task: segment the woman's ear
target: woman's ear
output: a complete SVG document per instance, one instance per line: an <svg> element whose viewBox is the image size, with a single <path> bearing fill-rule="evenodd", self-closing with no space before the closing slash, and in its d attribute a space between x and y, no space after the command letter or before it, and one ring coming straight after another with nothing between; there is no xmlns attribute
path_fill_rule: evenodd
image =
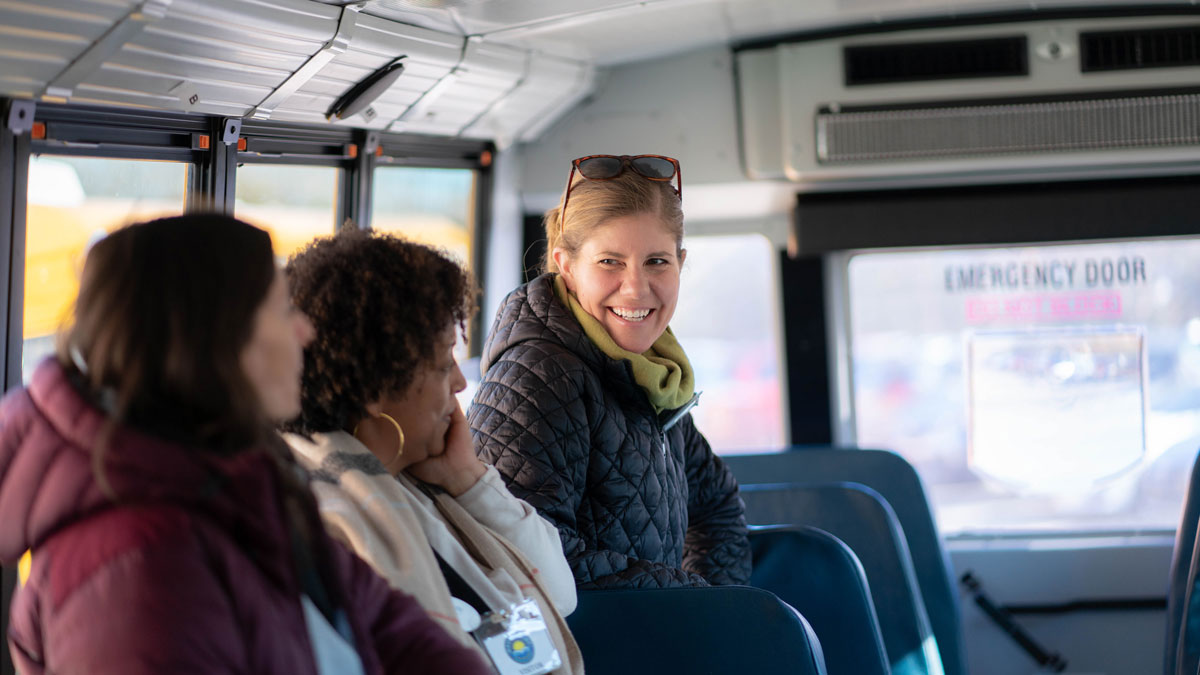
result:
<svg viewBox="0 0 1200 675"><path fill-rule="evenodd" d="M552 253L552 257L568 289L573 292L575 291L573 260L569 252L565 249L557 246Z"/></svg>
<svg viewBox="0 0 1200 675"><path fill-rule="evenodd" d="M686 259L687 255L687 249L680 249L679 260L679 266L682 267Z"/></svg>
<svg viewBox="0 0 1200 675"><path fill-rule="evenodd" d="M370 417L378 417L382 411L383 405L381 400L375 400L377 401L370 402L365 405L365 410Z"/></svg>

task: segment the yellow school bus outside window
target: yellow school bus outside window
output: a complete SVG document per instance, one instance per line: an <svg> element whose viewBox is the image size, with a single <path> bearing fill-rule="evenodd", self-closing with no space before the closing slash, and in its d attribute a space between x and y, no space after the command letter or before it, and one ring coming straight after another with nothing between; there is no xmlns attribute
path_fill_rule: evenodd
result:
<svg viewBox="0 0 1200 675"><path fill-rule="evenodd" d="M96 158L39 156L31 159L29 169L25 251L25 282L23 310L23 374L27 380L37 362L53 350L55 334L67 317L78 290L78 279L88 247L111 231L129 223L155 217L183 213L187 166L176 162Z"/></svg>
<svg viewBox="0 0 1200 675"><path fill-rule="evenodd" d="M315 238L332 235L336 227L335 219L339 171L337 167L263 164L246 164L238 167L236 183L235 216L266 230L271 234L275 253L281 264Z"/></svg>
<svg viewBox="0 0 1200 675"><path fill-rule="evenodd" d="M379 231L400 234L412 240L431 245L445 250L467 268L471 268L471 225L475 216L475 171L468 169L453 169L406 167L378 167L374 173L372 216L372 227Z"/></svg>

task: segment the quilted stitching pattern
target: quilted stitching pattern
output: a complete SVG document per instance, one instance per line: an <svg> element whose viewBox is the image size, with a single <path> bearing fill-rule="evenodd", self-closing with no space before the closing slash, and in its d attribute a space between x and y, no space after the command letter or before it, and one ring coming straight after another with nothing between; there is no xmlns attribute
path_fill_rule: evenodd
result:
<svg viewBox="0 0 1200 675"><path fill-rule="evenodd" d="M628 363L609 359L590 342L570 313L554 298L550 276L542 276L508 295L483 350L484 377L468 416L480 458L495 465L515 495L527 501L560 529L564 552L583 588L652 587L746 583L750 572L750 551L742 505L735 480L687 416L665 434L643 391L637 386Z"/></svg>

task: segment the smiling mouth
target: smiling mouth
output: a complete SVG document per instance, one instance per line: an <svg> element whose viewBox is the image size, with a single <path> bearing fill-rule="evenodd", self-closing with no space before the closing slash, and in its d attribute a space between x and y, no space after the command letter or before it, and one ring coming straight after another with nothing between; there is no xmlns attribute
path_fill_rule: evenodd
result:
<svg viewBox="0 0 1200 675"><path fill-rule="evenodd" d="M633 309L613 307L608 307L609 311L616 316L626 321L636 323L642 321L650 315L654 310L650 309Z"/></svg>

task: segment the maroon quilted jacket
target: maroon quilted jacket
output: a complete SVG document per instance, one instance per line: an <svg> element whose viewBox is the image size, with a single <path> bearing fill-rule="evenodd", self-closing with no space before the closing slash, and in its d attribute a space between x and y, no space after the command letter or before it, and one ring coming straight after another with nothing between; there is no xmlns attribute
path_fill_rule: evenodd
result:
<svg viewBox="0 0 1200 675"><path fill-rule="evenodd" d="M106 455L107 477L122 501L115 505L95 484L89 450L106 421L102 413L84 400L58 365L48 360L37 369L30 387L9 393L0 405L0 563L12 566L27 549L33 549L29 582L16 593L11 606L8 642L21 675L54 674L224 673L317 675L300 599L300 587L271 458L255 451L227 458L210 457L126 428L113 435ZM412 598L389 588L366 564L320 532L331 553L333 572L367 673L488 673L491 669L432 622Z"/></svg>

